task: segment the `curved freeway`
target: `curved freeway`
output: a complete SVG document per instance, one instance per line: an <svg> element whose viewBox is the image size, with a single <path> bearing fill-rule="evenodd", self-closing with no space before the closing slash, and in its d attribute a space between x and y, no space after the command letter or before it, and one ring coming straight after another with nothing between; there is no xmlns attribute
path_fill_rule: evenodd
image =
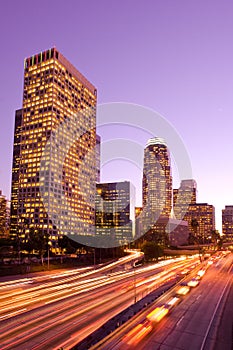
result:
<svg viewBox="0 0 233 350"><path fill-rule="evenodd" d="M211 258L204 267L194 274L196 278L188 277L186 281L180 286L176 286L172 291L167 293L147 309L137 315L109 336L91 348L93 350L97 349L104 350L126 350L130 349L145 350L179 349L186 350L208 350L217 348L217 339L218 327L221 322L222 315L231 285L232 285L233 273L232 267L233 259L233 254L228 252L224 253L223 252ZM231 350L232 338L224 341L225 346L223 350ZM231 327L231 325L224 325L224 327Z"/></svg>
<svg viewBox="0 0 233 350"><path fill-rule="evenodd" d="M61 346L65 349L69 349L79 341L84 338L109 319L133 303L136 290L136 298L139 299L167 282L175 279L177 274L198 264L198 257L190 259L171 259L154 265L141 267L125 271L110 273L112 266L106 266L95 271L89 271L77 274L57 276L51 281L40 282L37 280L32 283L24 285L16 283L14 287L10 283L0 294L0 322L1 328L0 339L1 349L20 349L24 350L29 349L55 349Z"/></svg>

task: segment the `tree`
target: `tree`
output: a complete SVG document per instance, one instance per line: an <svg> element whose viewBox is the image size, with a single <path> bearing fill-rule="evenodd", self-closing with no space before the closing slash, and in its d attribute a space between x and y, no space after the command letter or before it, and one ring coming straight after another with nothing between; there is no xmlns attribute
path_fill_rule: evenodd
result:
<svg viewBox="0 0 233 350"><path fill-rule="evenodd" d="M218 247L218 243L220 239L220 235L218 231L216 230L212 230L211 233L211 239L213 244L214 242L214 246L217 248Z"/></svg>
<svg viewBox="0 0 233 350"><path fill-rule="evenodd" d="M27 250L30 252L34 250L37 250L41 258L41 262L43 266L44 264L44 254L49 248L48 244L49 240L49 234L44 232L41 230L35 230L31 229L29 233L28 239L26 243L27 247Z"/></svg>
<svg viewBox="0 0 233 350"><path fill-rule="evenodd" d="M38 251L41 258L42 266L44 262L43 260L43 256L47 249L49 249L48 243L49 241L49 234L45 233L41 230L36 231L38 232L35 231L33 241L34 239L34 244L35 248L34 249Z"/></svg>
<svg viewBox="0 0 233 350"><path fill-rule="evenodd" d="M26 241L23 245L23 249L27 250L29 254L33 252L34 249L36 249L36 243L34 230L31 228L30 230Z"/></svg>
<svg viewBox="0 0 233 350"><path fill-rule="evenodd" d="M222 249L223 245L223 240L221 236L218 241L217 246L219 250Z"/></svg>
<svg viewBox="0 0 233 350"><path fill-rule="evenodd" d="M70 242L68 242L68 244L66 248L66 253L69 254L74 254L76 252L76 248L72 246Z"/></svg>
<svg viewBox="0 0 233 350"><path fill-rule="evenodd" d="M150 261L154 259L156 259L158 262L158 258L163 255L163 251L161 247L157 244L154 242L146 242L148 241L144 242L141 249L144 253L145 259L146 261Z"/></svg>
<svg viewBox="0 0 233 350"><path fill-rule="evenodd" d="M195 236L197 236L197 232L199 224L196 218L193 218L191 221L191 226L195 234Z"/></svg>
<svg viewBox="0 0 233 350"><path fill-rule="evenodd" d="M69 238L65 235L63 236L58 238L58 245L60 249L61 254L65 248L66 249L69 243Z"/></svg>

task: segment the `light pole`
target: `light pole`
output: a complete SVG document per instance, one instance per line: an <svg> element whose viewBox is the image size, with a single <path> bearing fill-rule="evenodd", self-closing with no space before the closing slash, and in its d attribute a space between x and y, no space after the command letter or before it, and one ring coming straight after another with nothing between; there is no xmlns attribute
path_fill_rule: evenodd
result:
<svg viewBox="0 0 233 350"><path fill-rule="evenodd" d="M22 263L21 262L21 247L20 246L21 242L21 238L18 234L18 264Z"/></svg>
<svg viewBox="0 0 233 350"><path fill-rule="evenodd" d="M49 255L50 250L51 242L48 242L48 266L47 264L48 268L48 271L50 266L50 260L49 262L50 258L50 253Z"/></svg>
<svg viewBox="0 0 233 350"><path fill-rule="evenodd" d="M94 270L96 267L96 252L94 247Z"/></svg>
<svg viewBox="0 0 233 350"><path fill-rule="evenodd" d="M135 265L135 261L133 264L134 278L134 305L136 302L136 278Z"/></svg>

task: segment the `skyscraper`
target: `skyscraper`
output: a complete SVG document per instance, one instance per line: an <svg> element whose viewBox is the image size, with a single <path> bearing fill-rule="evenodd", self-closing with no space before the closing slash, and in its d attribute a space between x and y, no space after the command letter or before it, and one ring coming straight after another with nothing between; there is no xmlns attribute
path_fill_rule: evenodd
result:
<svg viewBox="0 0 233 350"><path fill-rule="evenodd" d="M172 180L170 162L170 156L169 151L165 142L163 139L156 137L148 140L144 152L143 184L143 229L144 233L151 229L156 222L160 217L169 217L172 209Z"/></svg>
<svg viewBox="0 0 233 350"><path fill-rule="evenodd" d="M128 181L122 181L124 182L102 183L97 184L96 195L96 232L99 242L102 242L103 247L126 244L135 238L135 187Z"/></svg>
<svg viewBox="0 0 233 350"><path fill-rule="evenodd" d="M202 242L203 242L211 236L213 230L215 230L215 207L206 203L198 203L194 204L190 204L189 207L188 211L183 219L188 222L189 230L189 231L193 233L193 235L199 238L201 243ZM196 227L195 225L194 227L192 223L194 219L197 223Z"/></svg>
<svg viewBox="0 0 233 350"><path fill-rule="evenodd" d="M7 200L5 196L3 194L2 196L2 191L0 191L0 237L5 237L6 233L7 225Z"/></svg>
<svg viewBox="0 0 233 350"><path fill-rule="evenodd" d="M11 233L16 235L16 230L22 237L30 228L49 234L51 240L55 245L58 235L63 234L87 236L94 233L95 217L95 183L97 175L96 168L96 108L97 90L63 55L54 48L25 59L24 72L23 109L16 112L16 120L13 161L11 225Z"/></svg>
<svg viewBox="0 0 233 350"><path fill-rule="evenodd" d="M197 185L195 180L191 179L186 179L188 180L182 180L179 189L173 189L173 211L176 219L180 220L184 219L185 221L185 215L188 211L189 207L190 204L194 204L196 203L197 195Z"/></svg>
<svg viewBox="0 0 233 350"><path fill-rule="evenodd" d="M98 135L96 135L96 182L100 182L100 157L101 141L101 137Z"/></svg>
<svg viewBox="0 0 233 350"><path fill-rule="evenodd" d="M21 133L22 121L23 111L22 109L15 111L15 120L14 137L13 154L12 171L11 194L11 210L10 217L11 215L10 222L10 233L11 237L16 237L18 233L18 213L19 201L18 197L19 193L19 177L20 157L20 153ZM22 188L21 191L23 190Z"/></svg>
<svg viewBox="0 0 233 350"><path fill-rule="evenodd" d="M233 242L233 205L227 205L222 211L222 232L225 236L225 240L229 242Z"/></svg>

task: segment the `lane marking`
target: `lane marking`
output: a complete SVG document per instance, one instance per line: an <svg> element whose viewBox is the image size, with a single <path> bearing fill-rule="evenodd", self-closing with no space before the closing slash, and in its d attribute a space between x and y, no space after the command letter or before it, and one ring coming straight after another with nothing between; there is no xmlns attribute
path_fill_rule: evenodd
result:
<svg viewBox="0 0 233 350"><path fill-rule="evenodd" d="M184 317L184 315L183 315L176 324L177 327L179 324L180 324Z"/></svg>
<svg viewBox="0 0 233 350"><path fill-rule="evenodd" d="M230 275L224 288L223 289L217 304L215 308L211 319L206 332L205 336L201 345L201 346L200 350L204 350L209 333L213 322L219 307L223 297L227 288L230 283L231 279L232 279ZM229 271L229 273L232 267L232 265Z"/></svg>

